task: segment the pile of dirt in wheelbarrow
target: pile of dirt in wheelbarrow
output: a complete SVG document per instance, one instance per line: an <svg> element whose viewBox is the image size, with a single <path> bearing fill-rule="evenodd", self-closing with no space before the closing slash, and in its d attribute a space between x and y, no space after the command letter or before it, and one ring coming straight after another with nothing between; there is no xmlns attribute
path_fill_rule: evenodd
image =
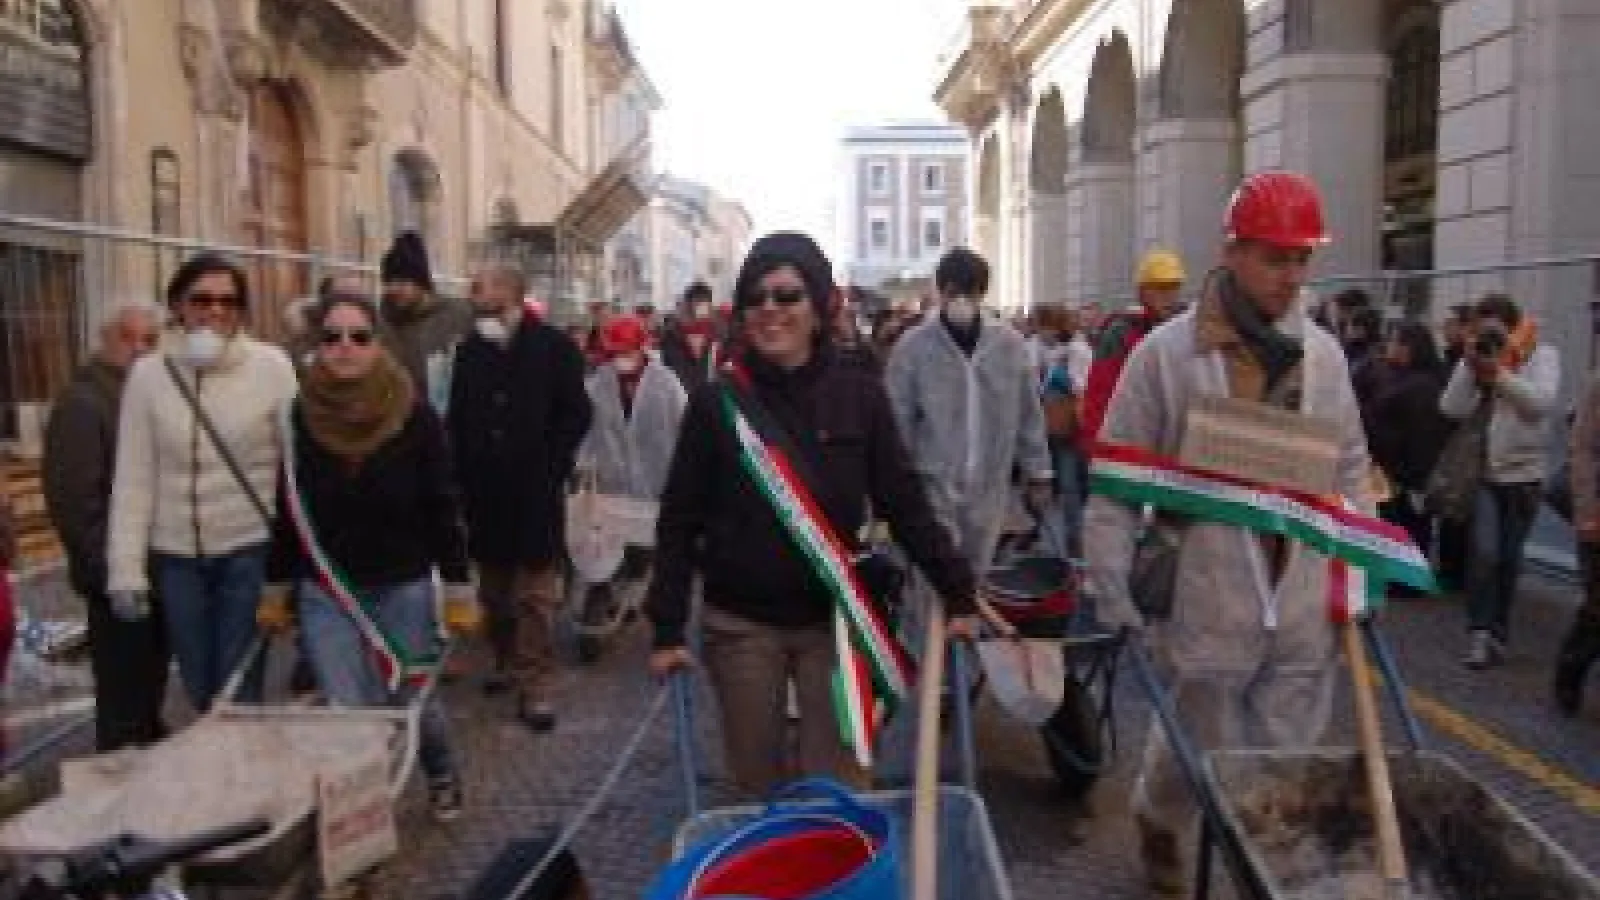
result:
<svg viewBox="0 0 1600 900"><path fill-rule="evenodd" d="M1308 753L1236 752L1216 754L1211 762L1229 817L1258 868L1265 873L1280 900L1388 900L1378 866L1370 800L1361 757L1355 750ZM1396 754L1390 756L1395 792L1410 872L1407 900L1600 900L1600 883L1531 822L1448 760L1428 755Z"/></svg>

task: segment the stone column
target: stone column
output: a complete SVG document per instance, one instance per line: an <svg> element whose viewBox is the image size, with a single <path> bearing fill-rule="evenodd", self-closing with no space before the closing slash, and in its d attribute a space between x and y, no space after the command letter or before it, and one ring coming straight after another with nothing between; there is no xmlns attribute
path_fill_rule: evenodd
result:
<svg viewBox="0 0 1600 900"><path fill-rule="evenodd" d="M1275 57L1253 67L1241 81L1247 134L1245 168L1247 172L1279 168L1301 172L1313 178L1321 189L1333 242L1316 256L1315 271L1320 274L1366 273L1379 268L1382 191L1384 181L1383 136L1387 58L1378 54L1294 54Z"/></svg>
<svg viewBox="0 0 1600 900"><path fill-rule="evenodd" d="M1150 186L1154 200L1147 219L1144 246L1159 246L1179 253L1196 285L1200 274L1215 260L1222 238L1225 206L1239 178L1240 155L1237 124L1230 120L1170 119L1156 122L1146 128L1141 142L1153 175Z"/></svg>
<svg viewBox="0 0 1600 900"><path fill-rule="evenodd" d="M1094 163L1077 166L1067 177L1068 202L1072 221L1069 226L1075 251L1069 255L1069 284L1075 299L1110 309L1120 308L1133 300L1132 286L1136 224L1136 176L1134 164L1128 163Z"/></svg>
<svg viewBox="0 0 1600 900"><path fill-rule="evenodd" d="M1033 191L1028 208L1031 267L1028 295L1034 305L1057 303L1069 299L1067 277L1067 196L1063 193L1055 194Z"/></svg>

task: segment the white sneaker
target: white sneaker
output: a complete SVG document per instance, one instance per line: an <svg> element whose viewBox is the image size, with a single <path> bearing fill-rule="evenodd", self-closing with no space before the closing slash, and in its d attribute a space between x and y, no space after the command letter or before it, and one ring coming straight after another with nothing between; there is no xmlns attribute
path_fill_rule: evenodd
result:
<svg viewBox="0 0 1600 900"><path fill-rule="evenodd" d="M1504 659L1504 645L1486 629L1474 629L1469 636L1469 647L1463 663L1468 667L1477 670L1483 670L1499 665Z"/></svg>

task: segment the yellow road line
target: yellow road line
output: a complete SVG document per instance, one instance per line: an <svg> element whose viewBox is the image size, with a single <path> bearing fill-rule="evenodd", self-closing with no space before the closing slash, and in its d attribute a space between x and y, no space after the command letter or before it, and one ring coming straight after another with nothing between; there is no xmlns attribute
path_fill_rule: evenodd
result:
<svg viewBox="0 0 1600 900"><path fill-rule="evenodd" d="M1407 689L1409 702L1418 716L1462 743L1494 759L1504 766L1571 802L1579 809L1589 814L1600 816L1600 788L1586 784L1577 777L1549 763L1534 753L1514 744L1445 704L1415 689Z"/></svg>

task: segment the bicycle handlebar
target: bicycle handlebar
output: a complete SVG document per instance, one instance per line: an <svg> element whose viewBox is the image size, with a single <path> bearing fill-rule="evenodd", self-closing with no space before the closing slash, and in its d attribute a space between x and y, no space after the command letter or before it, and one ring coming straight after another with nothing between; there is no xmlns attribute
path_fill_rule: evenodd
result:
<svg viewBox="0 0 1600 900"><path fill-rule="evenodd" d="M153 841L133 835L121 835L106 842L38 866L24 884L20 900L99 900L110 895L137 895L149 889L149 883L171 865L206 854L216 849L258 837L271 831L271 823L262 817L248 821L208 830L171 841Z"/></svg>

